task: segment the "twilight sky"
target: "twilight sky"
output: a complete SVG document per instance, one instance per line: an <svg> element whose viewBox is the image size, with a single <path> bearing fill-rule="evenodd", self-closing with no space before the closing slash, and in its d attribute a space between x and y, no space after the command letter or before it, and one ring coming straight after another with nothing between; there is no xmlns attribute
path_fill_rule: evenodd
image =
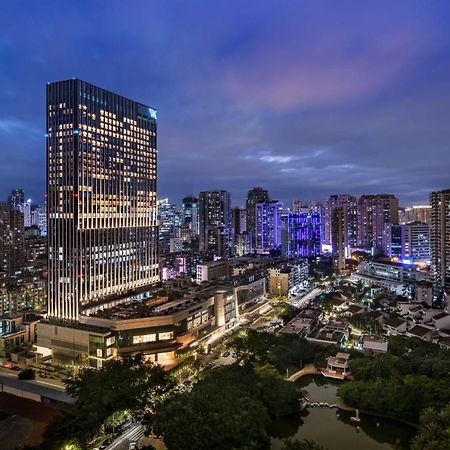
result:
<svg viewBox="0 0 450 450"><path fill-rule="evenodd" d="M42 199L45 188L45 82L77 77L157 108L159 121L159 195L179 204L183 195L202 190L228 189L234 204L241 204L249 188L260 185L270 190L271 196L289 203L292 199L319 200L332 193L393 193L399 196L402 207L427 201L430 190L450 188L450 1L380 0L375 1L315 0L304 1L236 0L170 0L26 1L3 1L0 22L0 200L14 187L23 187L36 203Z"/></svg>

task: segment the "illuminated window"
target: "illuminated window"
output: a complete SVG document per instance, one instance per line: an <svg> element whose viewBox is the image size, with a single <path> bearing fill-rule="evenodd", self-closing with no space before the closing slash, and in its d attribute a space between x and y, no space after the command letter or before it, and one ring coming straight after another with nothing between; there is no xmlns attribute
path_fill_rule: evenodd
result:
<svg viewBox="0 0 450 450"><path fill-rule="evenodd" d="M165 332L163 333L159 333L159 340L168 340L173 339L174 334L172 333L174 332Z"/></svg>
<svg viewBox="0 0 450 450"><path fill-rule="evenodd" d="M156 341L156 335L154 332L153 334L141 335L133 336L133 344L137 344Z"/></svg>

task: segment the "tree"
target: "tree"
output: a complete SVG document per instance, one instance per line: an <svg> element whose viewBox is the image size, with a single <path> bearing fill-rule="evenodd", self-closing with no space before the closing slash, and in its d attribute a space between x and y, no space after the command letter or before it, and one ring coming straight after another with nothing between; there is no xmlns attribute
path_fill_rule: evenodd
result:
<svg viewBox="0 0 450 450"><path fill-rule="evenodd" d="M411 450L446 450L450 449L450 405L449 405L441 411L431 408L424 409L420 419L420 426L418 435L412 440Z"/></svg>
<svg viewBox="0 0 450 450"><path fill-rule="evenodd" d="M140 416L152 413L163 395L173 387L175 381L159 366L145 360L142 354L109 361L99 370L88 368L81 370L78 376L66 379L66 391L76 399L73 410L56 421L46 429L44 448L48 449L59 448L68 437L78 439L82 444L82 448L86 448L88 442L98 434L99 430L116 427L129 419L130 415Z"/></svg>
<svg viewBox="0 0 450 450"><path fill-rule="evenodd" d="M257 372L250 363L240 366L236 364L211 371L202 380L195 384L191 392L185 393L170 397L156 412L150 425L152 432L163 438L168 450L193 450L270 449L270 441L266 429L271 419L298 412L299 407L298 394L293 383L284 380L267 367Z"/></svg>

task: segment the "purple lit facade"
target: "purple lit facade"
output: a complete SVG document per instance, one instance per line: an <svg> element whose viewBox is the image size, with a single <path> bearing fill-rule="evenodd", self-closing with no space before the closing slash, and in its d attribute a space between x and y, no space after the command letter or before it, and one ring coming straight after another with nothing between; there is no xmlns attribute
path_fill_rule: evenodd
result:
<svg viewBox="0 0 450 450"><path fill-rule="evenodd" d="M317 212L307 213L304 212L300 213L290 213L285 216L283 221L282 244L282 251L283 255L289 258L298 258L319 256L321 253L321 215Z"/></svg>

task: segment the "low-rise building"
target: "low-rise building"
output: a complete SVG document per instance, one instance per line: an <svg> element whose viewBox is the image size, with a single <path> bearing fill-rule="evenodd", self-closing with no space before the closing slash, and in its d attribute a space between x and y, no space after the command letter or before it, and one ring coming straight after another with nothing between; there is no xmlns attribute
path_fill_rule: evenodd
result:
<svg viewBox="0 0 450 450"><path fill-rule="evenodd" d="M218 280L224 280L230 276L230 271L229 264L227 260L219 260L215 261L212 261L197 265L196 280L198 284L209 281Z"/></svg>
<svg viewBox="0 0 450 450"><path fill-rule="evenodd" d="M413 298L415 283L421 278L417 275L417 271L414 266L395 263L381 262L361 262L358 266L357 272L352 273L351 278L357 281L361 281L365 284L375 286L382 289L394 292L395 294L404 296L409 298Z"/></svg>
<svg viewBox="0 0 450 450"><path fill-rule="evenodd" d="M383 326L384 329L388 335L394 335L406 333L408 324L406 320L401 319L397 317L392 317L385 320Z"/></svg>
<svg viewBox="0 0 450 450"><path fill-rule="evenodd" d="M433 317L432 317L431 321L434 327L439 330L450 330L450 314L449 314L445 312L441 312Z"/></svg>
<svg viewBox="0 0 450 450"><path fill-rule="evenodd" d="M423 280L416 283L415 292L415 302L420 303L425 303L430 306L432 305L433 301L433 284L428 281Z"/></svg>
<svg viewBox="0 0 450 450"><path fill-rule="evenodd" d="M380 336L364 335L362 339L362 350L371 353L383 353L387 352L388 348L388 342L385 338Z"/></svg>
<svg viewBox="0 0 450 450"><path fill-rule="evenodd" d="M9 356L11 352L22 347L26 347L36 343L36 329L39 318L33 314L27 313L0 317L0 356Z"/></svg>
<svg viewBox="0 0 450 450"><path fill-rule="evenodd" d="M302 286L307 283L309 275L309 268L307 260L297 260L290 262L281 264L276 267L270 268L268 269L269 289L270 294L278 296L287 296L293 290Z"/></svg>
<svg viewBox="0 0 450 450"><path fill-rule="evenodd" d="M431 342L433 335L433 328L421 325L414 325L413 327L406 332L406 335L410 337L414 337L427 341Z"/></svg>
<svg viewBox="0 0 450 450"><path fill-rule="evenodd" d="M350 354L341 352L337 352L336 356L332 356L328 357L327 361L327 365L326 369L322 370L322 375L329 378L339 379L344 380L349 373L348 367L349 365Z"/></svg>

